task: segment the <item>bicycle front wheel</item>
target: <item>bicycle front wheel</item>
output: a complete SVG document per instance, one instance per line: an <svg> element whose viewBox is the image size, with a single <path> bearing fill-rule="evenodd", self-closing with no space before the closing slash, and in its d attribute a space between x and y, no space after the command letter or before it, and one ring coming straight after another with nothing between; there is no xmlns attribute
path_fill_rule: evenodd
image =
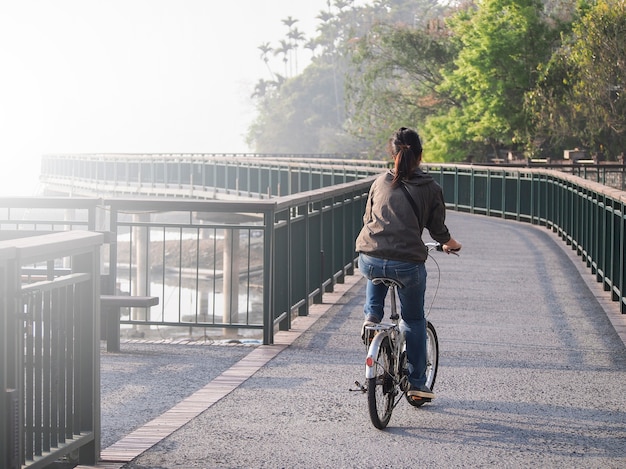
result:
<svg viewBox="0 0 626 469"><path fill-rule="evenodd" d="M435 328L429 320L427 323L427 357L426 380L426 385L432 390L434 386L437 374L439 353L438 340Z"/></svg>
<svg viewBox="0 0 626 469"><path fill-rule="evenodd" d="M368 379L368 405L370 418L374 426L379 429L385 428L390 420L394 405L394 400L396 393L396 389L392 373L393 359L391 347L388 336L382 341L375 360L375 377Z"/></svg>

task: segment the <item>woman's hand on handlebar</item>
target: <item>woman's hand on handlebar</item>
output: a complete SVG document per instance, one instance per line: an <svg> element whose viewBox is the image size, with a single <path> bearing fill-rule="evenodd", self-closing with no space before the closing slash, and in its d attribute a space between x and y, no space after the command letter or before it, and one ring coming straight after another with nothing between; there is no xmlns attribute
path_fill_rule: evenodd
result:
<svg viewBox="0 0 626 469"><path fill-rule="evenodd" d="M452 253L456 253L461 250L462 244L457 241L453 238L450 238L450 240L444 244L443 243L442 250L448 254Z"/></svg>

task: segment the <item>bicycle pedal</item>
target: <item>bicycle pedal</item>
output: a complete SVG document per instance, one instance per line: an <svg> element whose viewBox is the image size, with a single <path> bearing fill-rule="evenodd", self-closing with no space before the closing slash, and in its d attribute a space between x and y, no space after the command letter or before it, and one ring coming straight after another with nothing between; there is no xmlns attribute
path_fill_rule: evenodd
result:
<svg viewBox="0 0 626 469"><path fill-rule="evenodd" d="M408 398L407 400L410 405L414 407L418 408L422 406L426 403L433 401L429 398L419 398L415 397L417 398Z"/></svg>

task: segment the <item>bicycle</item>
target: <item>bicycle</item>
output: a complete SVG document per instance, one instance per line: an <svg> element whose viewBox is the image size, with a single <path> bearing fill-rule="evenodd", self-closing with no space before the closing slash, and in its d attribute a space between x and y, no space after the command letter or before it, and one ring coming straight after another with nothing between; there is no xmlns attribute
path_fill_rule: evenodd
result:
<svg viewBox="0 0 626 469"><path fill-rule="evenodd" d="M362 385L357 381L355 383L360 391L367 393L369 415L374 426L379 429L384 429L390 420L393 410L404 396L413 407L420 407L431 399L422 399L415 401L407 395L410 385L408 379L408 364L406 356L406 346L404 334L400 330L399 321L400 317L397 311L396 300L396 289L404 287L397 281L389 278L376 278L372 280L375 284L384 283L389 289L391 313L390 318L391 322L365 326L367 355L366 360L366 386ZM438 370L439 350L438 337L434 326L427 318L427 354L426 385L432 390L434 386ZM443 251L440 243L426 243L431 258L430 251L435 250ZM439 287L439 280L429 309L431 309ZM440 281L440 269L438 264L435 260L439 275Z"/></svg>

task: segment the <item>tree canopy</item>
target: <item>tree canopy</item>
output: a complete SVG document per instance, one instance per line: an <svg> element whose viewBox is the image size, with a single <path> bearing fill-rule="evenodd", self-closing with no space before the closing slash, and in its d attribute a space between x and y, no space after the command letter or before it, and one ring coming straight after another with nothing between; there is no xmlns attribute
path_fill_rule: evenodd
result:
<svg viewBox="0 0 626 469"><path fill-rule="evenodd" d="M453 69L443 71L444 81L437 89L446 105L442 107L442 112L433 117L425 127L433 154L442 159L459 159L467 157L466 142L486 144L496 157L500 148L516 148L523 144L528 128L528 118L523 108L524 94L534 86L537 65L548 58L550 53L547 26L542 16L542 4L537 0L480 0L476 5L463 9L448 20L453 39L459 46Z"/></svg>
<svg viewBox="0 0 626 469"><path fill-rule="evenodd" d="M626 82L626 3L622 0L600 0L594 4L581 9L581 18L573 24L571 33L564 37L561 44L545 67L539 67L541 74L536 87L527 97L527 104L534 118L537 136L544 141L550 141L554 147L566 144L578 144L609 157L613 157L625 151L626 141L626 102L623 95Z"/></svg>
<svg viewBox="0 0 626 469"><path fill-rule="evenodd" d="M343 0L335 0L319 17L318 37L306 39L297 29L297 19L282 20L289 32L276 49L267 42L259 47L268 67L272 52L283 59L282 73L271 71L269 80L260 80L254 92L259 114L249 133L249 141L259 152L333 153L358 151L378 156L392 131L401 126L417 127L424 139L426 160L453 161L471 157L480 160L500 156L502 151L556 154L568 146L584 146L612 158L624 150L626 135L626 114L623 91L626 68L626 0L580 0L579 4L554 0L473 0L461 4L427 0L377 0L360 7ZM315 54L307 68L298 71L297 52L301 44Z"/></svg>

